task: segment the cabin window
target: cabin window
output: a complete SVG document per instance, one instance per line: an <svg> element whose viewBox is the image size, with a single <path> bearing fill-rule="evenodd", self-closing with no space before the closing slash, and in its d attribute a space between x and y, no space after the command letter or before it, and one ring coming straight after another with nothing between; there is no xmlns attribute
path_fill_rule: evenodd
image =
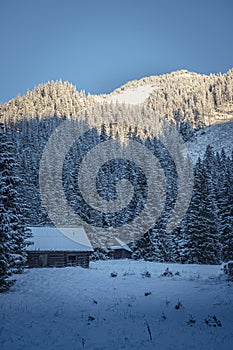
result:
<svg viewBox="0 0 233 350"><path fill-rule="evenodd" d="M68 266L76 266L77 264L77 256L75 255L68 255Z"/></svg>

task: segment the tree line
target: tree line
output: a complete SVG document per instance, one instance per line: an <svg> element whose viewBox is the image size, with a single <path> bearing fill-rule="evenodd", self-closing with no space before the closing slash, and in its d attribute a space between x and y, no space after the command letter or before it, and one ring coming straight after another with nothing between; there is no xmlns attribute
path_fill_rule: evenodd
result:
<svg viewBox="0 0 233 350"><path fill-rule="evenodd" d="M115 227L132 221L142 210L147 198L147 185L143 170L131 162L114 158L100 169L96 182L99 195L106 200L114 199L116 195L116 184L119 179L127 179L133 184L134 195L130 205L116 215L101 214L89 207L85 202L78 188L76 176L83 158L91 148L107 140L117 139L124 149L127 145L127 140L135 140L148 148L159 160L165 174L167 190L165 206L160 218L142 238L129 242L134 252L133 257L156 261L162 261L216 264L233 258L233 187L232 156L223 151L216 154L211 147L207 147L205 156L193 165L194 179L193 195L188 211L179 226L172 233L167 234L166 227L169 216L173 210L177 195L177 173L173 159L159 139L173 126L182 136L184 141L191 140L195 134L195 130L230 115L232 108L232 85L233 70L223 75L202 76L182 71L158 77L152 77L129 83L122 89L143 84L152 84L155 89L143 105L132 107L122 104L97 103L95 97L78 91L70 83L52 82L37 87L34 91L0 106L1 122L1 161L0 165L1 179L1 198L0 213L1 217L0 248L0 285L1 291L10 285L9 275L22 270L26 257L25 250L26 240L30 235L26 227L30 225L45 225L52 224L41 199L39 185L39 169L42 152L53 131L66 120L87 124L91 130L76 141L67 154L63 169L63 185L67 199L76 213L93 226L106 227ZM58 192L50 199L55 212L59 197ZM67 217L60 217L61 225L71 224ZM108 257L108 250L99 251L97 256ZM49 181L53 181L52 172L48 172ZM55 148L54 155L59 157Z"/></svg>

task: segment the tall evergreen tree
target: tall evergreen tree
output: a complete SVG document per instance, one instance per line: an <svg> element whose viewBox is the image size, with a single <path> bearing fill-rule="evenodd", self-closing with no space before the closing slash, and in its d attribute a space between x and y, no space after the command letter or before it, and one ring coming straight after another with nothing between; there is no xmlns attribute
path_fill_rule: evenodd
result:
<svg viewBox="0 0 233 350"><path fill-rule="evenodd" d="M221 167L220 171L221 177L219 181L218 192L217 196L220 219L221 245L222 243L222 260L225 261L229 260L233 260L233 183L232 168L230 158L227 158L224 151L222 151L221 156Z"/></svg>
<svg viewBox="0 0 233 350"><path fill-rule="evenodd" d="M20 181L16 174L16 164L13 155L13 144L8 141L6 132L2 123L0 125L0 152L1 156L0 161L0 178L1 182L0 189L0 196L1 200L0 207L0 283L0 290L5 290L10 284L8 278L11 273L21 272L26 259L25 247L26 247L25 239L29 237L29 232L25 226L23 210L20 200L17 194L17 186L19 186Z"/></svg>
<svg viewBox="0 0 233 350"><path fill-rule="evenodd" d="M192 201L184 223L184 228L187 241L187 245L189 250L189 263L218 264L220 261L220 253L219 234L217 222L217 209L213 187L210 177L200 159L199 159L195 169L195 183Z"/></svg>

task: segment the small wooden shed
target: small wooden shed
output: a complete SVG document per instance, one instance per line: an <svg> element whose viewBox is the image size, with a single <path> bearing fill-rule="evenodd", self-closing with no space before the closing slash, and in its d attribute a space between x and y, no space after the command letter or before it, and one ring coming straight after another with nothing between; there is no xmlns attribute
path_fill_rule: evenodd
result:
<svg viewBox="0 0 233 350"><path fill-rule="evenodd" d="M233 280L233 261L227 261L229 262L225 263L223 269L225 274L228 275L228 279Z"/></svg>
<svg viewBox="0 0 233 350"><path fill-rule="evenodd" d="M94 251L83 227L62 228L50 227L29 227L32 233L32 237L28 241L33 243L26 248L27 256L27 267L54 267L77 266L81 266L87 268L89 267L89 260L90 254Z"/></svg>
<svg viewBox="0 0 233 350"><path fill-rule="evenodd" d="M113 246L109 247L110 251L110 256L111 256L115 259L126 259L126 258L130 259L132 254L132 251L126 243L117 238L115 238L115 239L118 244Z"/></svg>

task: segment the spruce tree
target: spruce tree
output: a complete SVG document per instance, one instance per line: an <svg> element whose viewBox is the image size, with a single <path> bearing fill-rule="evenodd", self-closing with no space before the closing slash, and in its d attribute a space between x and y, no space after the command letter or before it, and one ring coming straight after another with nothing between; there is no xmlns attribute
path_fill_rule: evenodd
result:
<svg viewBox="0 0 233 350"><path fill-rule="evenodd" d="M219 234L217 222L217 209L213 187L210 177L200 159L199 159L195 169L195 183L192 201L185 219L185 233L187 241L187 245L189 250L189 263L216 264L220 262L220 253Z"/></svg>
<svg viewBox="0 0 233 350"><path fill-rule="evenodd" d="M222 260L224 261L233 260L233 182L231 164L230 159L225 157L225 152L222 152L221 159L221 169L225 169L224 170L222 177L220 182L219 180L218 195L218 206L220 218L220 230L221 234L222 254Z"/></svg>
<svg viewBox="0 0 233 350"><path fill-rule="evenodd" d="M10 284L8 278L12 272L13 273L21 272L26 259L25 247L26 247L25 239L29 237L29 232L25 227L23 207L19 197L17 194L17 188L20 184L20 180L17 176L16 171L16 164L13 155L14 150L13 145L8 139L2 123L0 123L0 152L1 156L0 161L0 177L1 181L0 190L0 196L1 200L0 207L0 262L1 260L0 269L0 290L5 290Z"/></svg>

